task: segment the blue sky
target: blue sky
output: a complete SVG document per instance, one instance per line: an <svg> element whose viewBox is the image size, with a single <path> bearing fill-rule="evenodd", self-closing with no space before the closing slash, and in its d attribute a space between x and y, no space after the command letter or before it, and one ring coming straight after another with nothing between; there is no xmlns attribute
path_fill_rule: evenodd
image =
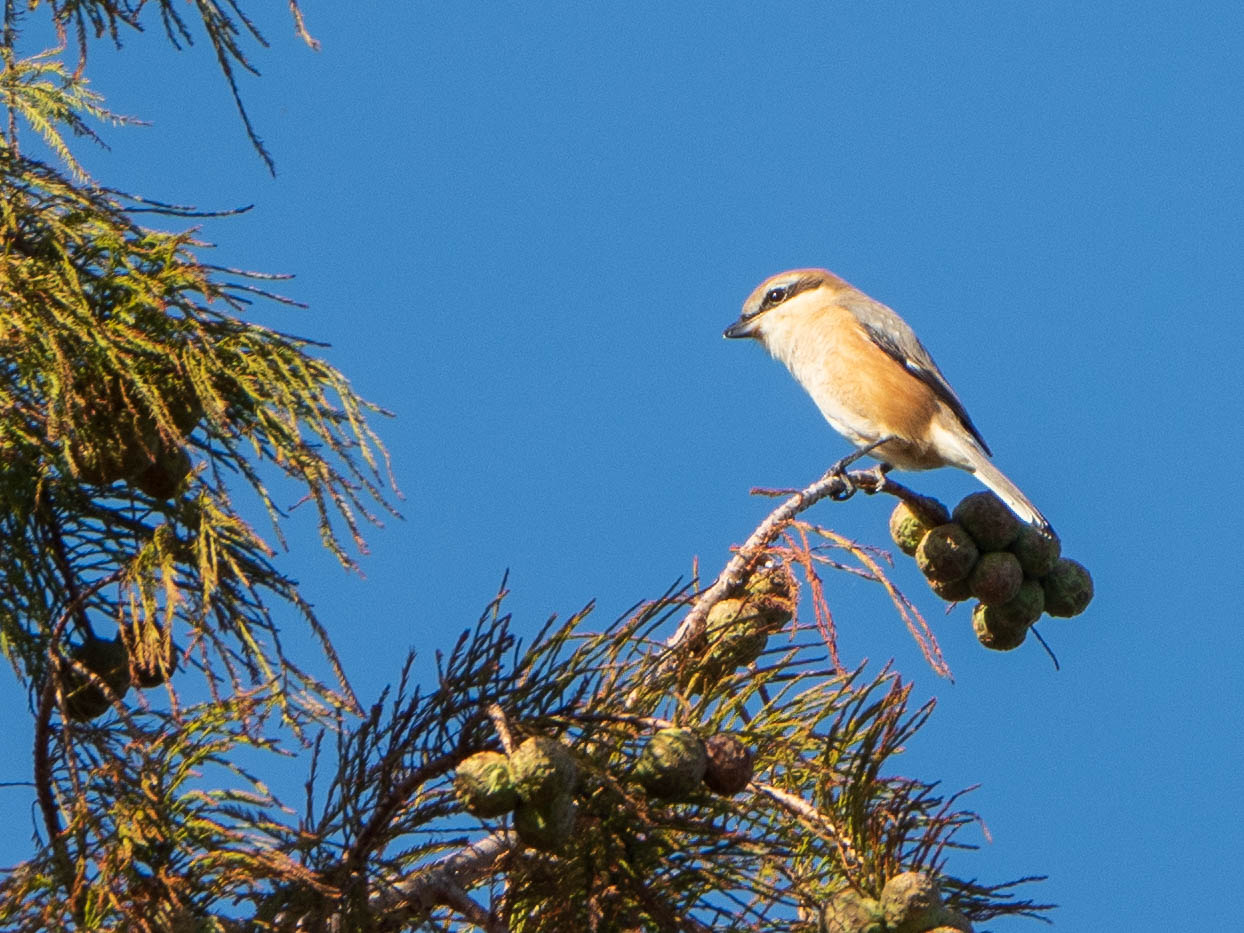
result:
<svg viewBox="0 0 1244 933"><path fill-rule="evenodd" d="M111 149L83 155L100 181L159 199L219 208L254 202L250 215L204 227L222 263L297 274L284 291L312 307L305 313L265 312L265 320L333 344L329 357L397 418L380 426L393 454L407 518L373 534L363 580L344 575L316 552L308 515L286 561L329 626L365 701L393 677L408 646L430 659L476 617L509 567L512 609L526 632L597 597L601 624L689 572L694 557L712 575L768 509L749 487L804 485L848 449L782 368L755 346L720 339L746 294L771 272L822 264L898 310L923 338L997 456L1095 576L1098 597L1084 617L1041 624L1063 667L1057 673L1035 643L999 656L976 645L965 606L947 617L906 560L895 575L933 622L957 682L932 677L879 589L848 578L829 580L845 661L894 659L940 707L902 767L953 789L969 785L992 840L951 862L957 872L990 880L1047 872L1034 896L1059 903L1058 928L1104 931L1217 928L1244 818L1239 555L1241 297L1244 293L1244 13L1237 4L1136 3L446 4L364 3L344 17L339 3L305 0L308 26L324 45L317 54L296 41L281 5L259 20L274 47L254 57L264 77L241 82L255 122L278 164L274 180L250 151L208 49L169 51L155 21L118 56L99 46L88 70L114 110L151 120L152 127L106 130ZM884 545L888 500L820 504L811 517L859 540ZM949 503L977 488L967 475L945 470L900 479ZM997 933L1037 927L1029 921L995 921ZM13 743L29 747L24 725L11 724Z"/></svg>

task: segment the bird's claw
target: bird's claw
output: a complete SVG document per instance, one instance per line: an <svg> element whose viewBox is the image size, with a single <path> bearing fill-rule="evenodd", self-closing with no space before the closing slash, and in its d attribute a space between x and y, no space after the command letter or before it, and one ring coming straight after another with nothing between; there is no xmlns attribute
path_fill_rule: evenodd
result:
<svg viewBox="0 0 1244 933"><path fill-rule="evenodd" d="M838 469L830 472L839 479L841 483L840 487L829 493L829 498L835 501L841 502L850 498L857 492L859 487L844 469Z"/></svg>
<svg viewBox="0 0 1244 933"><path fill-rule="evenodd" d="M843 501L853 496L858 491L859 486L849 475L847 468L882 444L893 439L889 436L885 436L856 451L844 457L832 465L826 473L826 477L837 477L841 482L842 488L830 493L829 497L835 501ZM877 468L879 484L884 481L884 475L891 467L888 463L881 462Z"/></svg>

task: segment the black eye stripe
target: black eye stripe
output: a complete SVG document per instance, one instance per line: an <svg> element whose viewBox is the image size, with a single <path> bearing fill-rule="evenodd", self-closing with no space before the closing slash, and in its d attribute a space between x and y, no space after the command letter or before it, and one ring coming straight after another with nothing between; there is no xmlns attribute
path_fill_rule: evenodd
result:
<svg viewBox="0 0 1244 933"><path fill-rule="evenodd" d="M775 306L781 303L787 299L789 292L789 287L785 286L778 286L772 288L767 291L762 302L762 307L767 308Z"/></svg>
<svg viewBox="0 0 1244 933"><path fill-rule="evenodd" d="M785 303L805 291L818 287L823 282L823 276L812 274L788 277L779 284L775 284L767 288L758 300L753 297L749 298L749 302L745 307L742 319L752 318Z"/></svg>

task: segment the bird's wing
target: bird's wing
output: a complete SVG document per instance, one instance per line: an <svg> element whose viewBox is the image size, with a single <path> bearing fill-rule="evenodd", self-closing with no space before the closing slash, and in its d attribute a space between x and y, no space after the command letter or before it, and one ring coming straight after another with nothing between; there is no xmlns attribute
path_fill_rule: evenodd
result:
<svg viewBox="0 0 1244 933"><path fill-rule="evenodd" d="M884 304L862 295L858 298L848 298L844 302L870 338L877 346L930 388L954 413L964 427L988 455L992 453L961 402L926 349L906 322L895 312Z"/></svg>

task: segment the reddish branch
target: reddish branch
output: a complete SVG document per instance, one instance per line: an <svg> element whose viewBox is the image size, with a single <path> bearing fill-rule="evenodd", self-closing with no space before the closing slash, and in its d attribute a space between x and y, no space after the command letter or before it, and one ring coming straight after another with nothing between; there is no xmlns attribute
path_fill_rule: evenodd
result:
<svg viewBox="0 0 1244 933"><path fill-rule="evenodd" d="M707 616L713 605L736 592L745 582L757 561L775 542L797 515L827 497L838 499L846 498L857 489L869 494L884 492L904 500L920 511L929 511L932 501L889 478L881 467L844 473L835 465L820 478L804 489L794 493L761 523L728 563L714 583L701 593L674 635L666 643L672 650L703 633Z"/></svg>

